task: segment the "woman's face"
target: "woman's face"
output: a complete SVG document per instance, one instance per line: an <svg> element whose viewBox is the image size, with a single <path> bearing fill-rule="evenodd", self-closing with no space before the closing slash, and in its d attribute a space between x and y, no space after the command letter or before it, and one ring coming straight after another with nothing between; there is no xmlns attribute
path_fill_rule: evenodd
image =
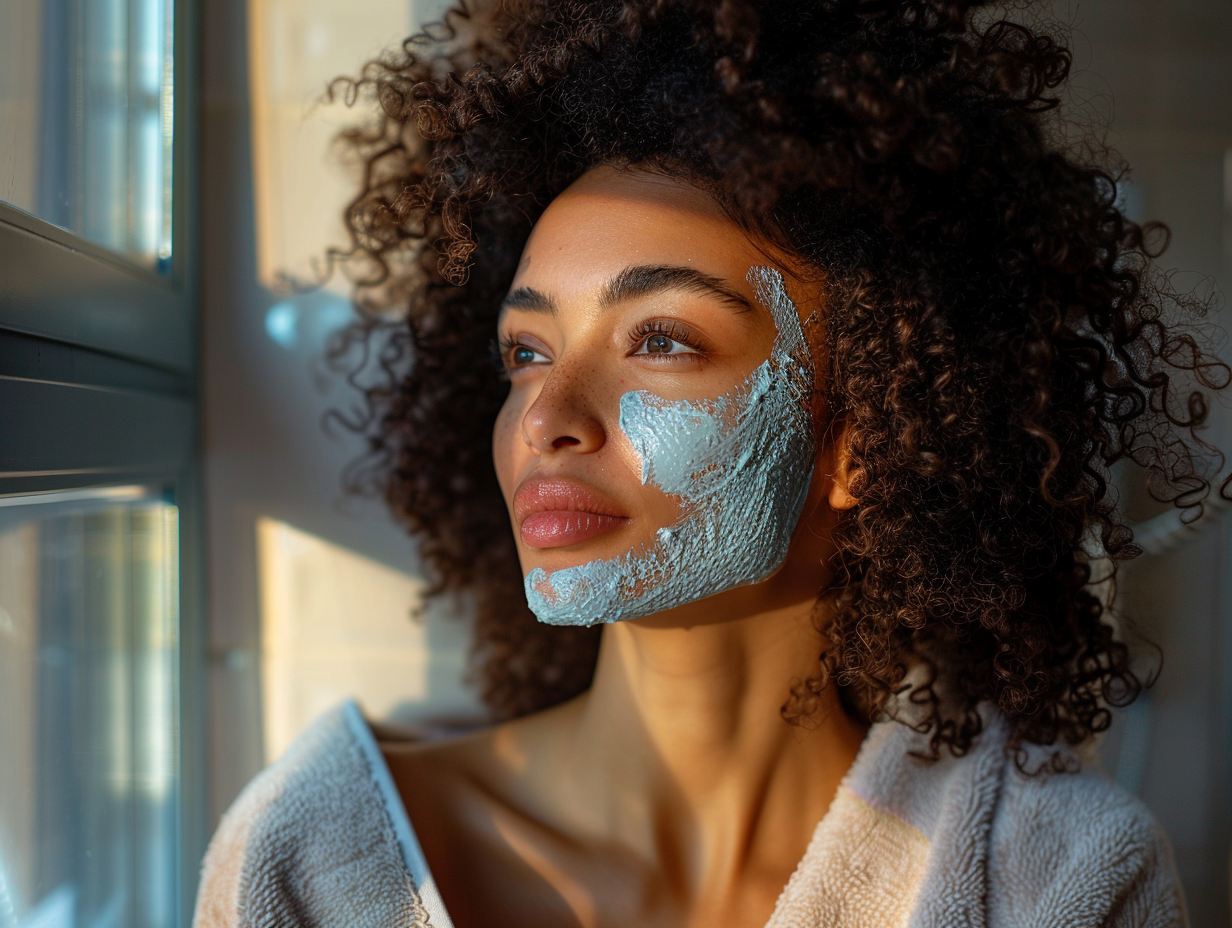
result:
<svg viewBox="0 0 1232 928"><path fill-rule="evenodd" d="M532 232L500 316L498 338L511 389L494 428L495 467L511 517L524 574L540 567L546 574L651 548L659 530L681 521L681 499L642 479L642 460L620 425L620 399L632 391L644 391L668 401L710 399L731 393L770 357L777 333L774 319L746 279L752 266L770 266L782 272L787 292L803 317L819 304L819 285L804 283L773 261L703 193L687 183L643 172L596 168L552 201ZM833 512L822 502L833 467L824 445L786 563L769 581L721 593L729 609L706 605L707 617L812 599L825 579ZM691 603L671 611L678 622L701 620Z"/></svg>

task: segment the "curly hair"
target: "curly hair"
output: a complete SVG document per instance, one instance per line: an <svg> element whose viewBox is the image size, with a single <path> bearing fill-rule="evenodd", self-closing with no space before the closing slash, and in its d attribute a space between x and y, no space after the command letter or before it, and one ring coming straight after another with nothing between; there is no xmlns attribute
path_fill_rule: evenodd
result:
<svg viewBox="0 0 1232 928"><path fill-rule="evenodd" d="M1109 472L1119 460L1147 469L1153 495L1199 516L1222 456L1200 438L1208 391L1225 387L1229 370L1202 348L1194 326L1169 311L1204 306L1172 292L1154 266L1167 229L1132 222L1116 203L1119 170L1102 150L1080 156L1065 141L1055 112L1071 61L1066 47L1040 27L999 19L982 0L506 0L459 7L345 86L375 93L380 113L343 139L364 167L362 190L347 210L360 321L334 344L336 360L359 348L378 351L381 377L362 386L369 451L350 474L355 486L379 493L418 538L436 590L471 593L477 610L474 667L494 716L508 719L558 703L589 687L600 632L538 624L525 605L515 545L490 460L490 430L507 388L488 358L498 311L534 222L564 188L595 165L644 166L700 186L737 222L816 270L825 282L825 349L820 376L829 410L846 426L856 507L842 515L835 536L839 569L812 679L784 687L784 717L805 722L830 684L871 719L911 702L910 722L931 735L931 752L964 753L981 730L980 702L993 701L1014 727L1013 745L1080 743L1110 724L1108 706L1129 703L1146 683L1090 586L1095 554L1112 564L1136 554Z"/></svg>

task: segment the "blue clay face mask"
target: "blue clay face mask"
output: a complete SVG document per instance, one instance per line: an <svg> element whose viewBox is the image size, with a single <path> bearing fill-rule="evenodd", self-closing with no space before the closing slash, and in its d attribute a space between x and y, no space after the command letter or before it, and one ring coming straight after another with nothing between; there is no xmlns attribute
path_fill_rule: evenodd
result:
<svg viewBox="0 0 1232 928"><path fill-rule="evenodd" d="M783 564L806 499L814 467L815 441L807 402L813 379L812 363L796 308L787 295L780 273L768 267L751 267L748 276L759 302L770 311L778 332L769 358L732 391L714 399L670 401L644 390L627 393L620 398L619 425L642 461L641 480L679 498L681 513L675 524L658 530L654 543L623 555L551 572L535 567L523 581L529 605L539 620L547 624L585 626L648 616L738 587L767 579Z"/></svg>

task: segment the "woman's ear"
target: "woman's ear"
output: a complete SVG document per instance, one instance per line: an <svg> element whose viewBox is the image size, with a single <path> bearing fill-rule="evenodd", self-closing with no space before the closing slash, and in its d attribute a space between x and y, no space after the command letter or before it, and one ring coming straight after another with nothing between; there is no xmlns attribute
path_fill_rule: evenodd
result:
<svg viewBox="0 0 1232 928"><path fill-rule="evenodd" d="M850 432L843 420L836 420L830 430L833 436L828 455L830 482L828 497L829 506L836 511L843 511L851 509L857 504L857 499L850 493L852 473L850 466Z"/></svg>

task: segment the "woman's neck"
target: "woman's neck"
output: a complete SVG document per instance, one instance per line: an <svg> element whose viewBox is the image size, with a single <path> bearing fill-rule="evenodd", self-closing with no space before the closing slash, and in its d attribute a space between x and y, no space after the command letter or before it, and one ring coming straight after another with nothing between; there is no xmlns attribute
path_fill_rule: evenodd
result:
<svg viewBox="0 0 1232 928"><path fill-rule="evenodd" d="M586 826L679 876L678 890L687 894L738 881L748 869L792 869L817 822L824 814L863 737L863 729L843 712L831 687L823 693L816 716L805 726L789 725L781 715L791 686L815 673L822 644L814 623L811 601L742 615L739 619L671 627L625 622L606 628L592 689L568 708L571 735L553 755L570 769L558 781L577 793L569 805L585 810Z"/></svg>

